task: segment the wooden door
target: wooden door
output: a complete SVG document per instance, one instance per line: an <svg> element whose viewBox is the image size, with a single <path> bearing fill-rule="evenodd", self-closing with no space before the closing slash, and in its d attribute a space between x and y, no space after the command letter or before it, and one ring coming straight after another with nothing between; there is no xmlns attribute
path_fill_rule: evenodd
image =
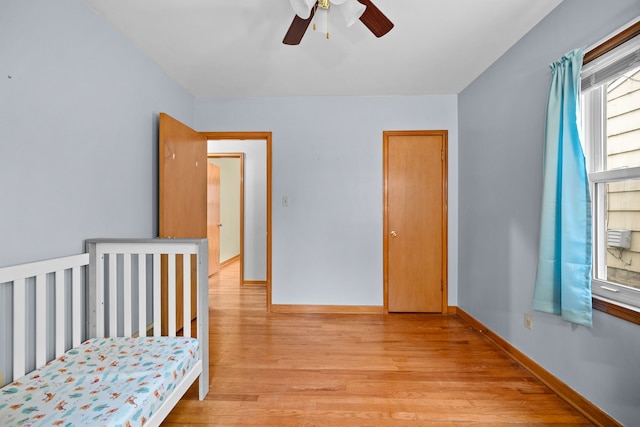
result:
<svg viewBox="0 0 640 427"><path fill-rule="evenodd" d="M204 136L168 115L160 112L159 123L159 237L170 238L207 238L207 153L206 140ZM183 327L182 300L182 261L177 259L176 273L177 283L176 293L178 309L176 315L178 331ZM195 287L197 277L195 259L193 256L191 277L192 313L196 313L197 295ZM166 260L163 264L163 283L162 308L166 313ZM163 316L163 334L168 328L164 320L168 316Z"/></svg>
<svg viewBox="0 0 640 427"><path fill-rule="evenodd" d="M220 167L208 161L207 162L208 171L207 176L207 230L209 263L209 276L216 274L220 271L220 228L222 225L220 222Z"/></svg>
<svg viewBox="0 0 640 427"><path fill-rule="evenodd" d="M384 132L385 198L384 239L385 301L389 312L445 312L447 307L446 292L446 195L447 181L446 169L447 131Z"/></svg>

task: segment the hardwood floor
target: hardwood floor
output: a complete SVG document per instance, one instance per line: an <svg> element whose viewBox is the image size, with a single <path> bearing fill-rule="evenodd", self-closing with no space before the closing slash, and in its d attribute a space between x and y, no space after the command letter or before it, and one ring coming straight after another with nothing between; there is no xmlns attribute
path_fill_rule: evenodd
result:
<svg viewBox="0 0 640 427"><path fill-rule="evenodd" d="M238 262L227 266L210 281L210 361L211 389L205 401L198 401L196 386L191 389L164 422L163 426L463 426L543 425L590 426L589 422L522 368L495 348L456 316L404 314L383 315L367 314L269 314L265 312L265 288L257 286L239 286Z"/></svg>

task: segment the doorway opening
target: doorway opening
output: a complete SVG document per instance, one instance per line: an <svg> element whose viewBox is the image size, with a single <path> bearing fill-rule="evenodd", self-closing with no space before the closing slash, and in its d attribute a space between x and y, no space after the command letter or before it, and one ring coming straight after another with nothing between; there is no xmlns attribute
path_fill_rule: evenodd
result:
<svg viewBox="0 0 640 427"><path fill-rule="evenodd" d="M271 221L272 204L271 189L272 185L271 176L271 132L200 132L207 140L207 150L209 159L222 158L241 158L243 171L241 180L242 188L242 208L238 220L242 224L239 246L239 256L241 268L240 276L242 284L262 285L266 287L266 299L267 311L271 311L272 292L271 287L271 248L272 244ZM226 226L223 221L221 229Z"/></svg>
<svg viewBox="0 0 640 427"><path fill-rule="evenodd" d="M244 284L244 179L244 153L214 153L208 152L208 158L209 162L219 167L220 173L219 220L217 226L219 233L219 263L221 268L233 262L239 262L239 283Z"/></svg>

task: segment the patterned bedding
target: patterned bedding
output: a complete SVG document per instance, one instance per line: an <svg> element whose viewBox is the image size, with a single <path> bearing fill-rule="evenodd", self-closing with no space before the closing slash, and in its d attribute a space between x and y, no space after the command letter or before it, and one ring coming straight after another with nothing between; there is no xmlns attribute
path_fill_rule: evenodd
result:
<svg viewBox="0 0 640 427"><path fill-rule="evenodd" d="M198 341L192 338L176 337L148 337L144 338L112 338L92 339L69 351L59 358L0 389L0 426L6 427L11 426L142 426L198 360Z"/></svg>

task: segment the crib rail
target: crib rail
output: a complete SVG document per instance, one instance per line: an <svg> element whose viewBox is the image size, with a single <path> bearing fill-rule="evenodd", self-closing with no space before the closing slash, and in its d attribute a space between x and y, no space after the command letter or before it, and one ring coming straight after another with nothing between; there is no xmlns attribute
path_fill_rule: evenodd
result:
<svg viewBox="0 0 640 427"><path fill-rule="evenodd" d="M13 364L12 374L14 379L26 374L29 346L34 345L35 366L41 366L53 358L58 357L71 347L79 345L83 339L81 330L83 305L81 301L84 268L89 264L89 254L81 254L59 258L0 268L0 283L10 285L12 290L13 332L12 330ZM51 326L48 321L52 316L54 320L55 349L53 357L47 354L47 331ZM27 323L34 323L35 331L35 339L29 342L26 338ZM34 287L35 309L27 295L27 284L32 282ZM47 289L54 294L54 303L47 303ZM67 312L72 312L69 325ZM69 287L71 295L70 302L67 297Z"/></svg>

